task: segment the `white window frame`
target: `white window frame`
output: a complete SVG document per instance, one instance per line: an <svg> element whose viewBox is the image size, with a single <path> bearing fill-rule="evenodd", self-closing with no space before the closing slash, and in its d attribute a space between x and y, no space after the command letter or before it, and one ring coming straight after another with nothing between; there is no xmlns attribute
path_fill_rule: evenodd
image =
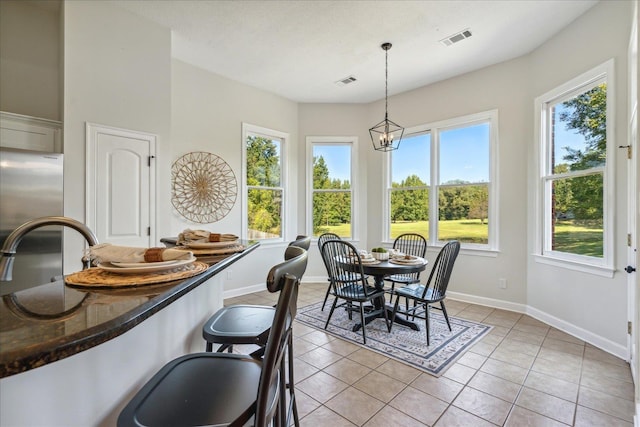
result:
<svg viewBox="0 0 640 427"><path fill-rule="evenodd" d="M536 98L534 102L536 152L534 157L536 174L535 204L536 208L534 257L537 262L612 278L614 271L614 249L615 187L614 183L615 159L614 104L615 106L614 60L612 59L578 76ZM601 258L550 250L551 224L552 220L549 194L552 177L558 178L562 176L548 173L551 159L550 134L548 115L548 105L560 103L564 97L568 99L582 92L590 86L601 82L607 82L606 132L607 142L605 167L596 169L603 169L603 257ZM577 171L572 176L584 176L585 172ZM592 172L597 168L586 171Z"/></svg>
<svg viewBox="0 0 640 427"><path fill-rule="evenodd" d="M247 176L247 154L246 145L248 136L258 136L270 139L276 139L281 141L280 157L281 173L281 187L275 187L273 188L282 190L281 216L281 234L280 238L266 239L260 239L262 244L272 244L281 243L285 241L287 235L288 211L288 193L289 189L288 180L286 154L289 143L290 137L289 133L279 131L242 122L242 176L241 180L242 184L242 206L241 210L242 214L241 235L243 239L248 239L248 201L247 197L248 193Z"/></svg>
<svg viewBox="0 0 640 427"><path fill-rule="evenodd" d="M485 256L496 256L499 250L498 169L498 110L496 109L472 114L405 129L405 138L412 135L431 133L430 155L431 159L430 169L429 198L429 230L428 247L442 247L445 242L437 240L438 222L438 198L434 196L438 194L440 186L439 181L440 171L439 158L440 132L458 128L471 126L482 123L489 123L490 127L489 140L489 173L488 240L488 244L461 243L462 250L466 253ZM383 211L386 219L383 226L384 242L389 244L390 227L391 161L392 151L383 164L383 171L385 178L383 195Z"/></svg>
<svg viewBox="0 0 640 427"><path fill-rule="evenodd" d="M314 145L332 145L330 144L350 146L351 150L350 178L351 190L351 236L344 239L351 241L358 241L359 229L357 218L359 218L358 213L359 200L358 199L358 187L357 183L358 169L357 155L358 151L358 137L352 136L306 136L306 225L307 235L312 236L313 232L313 149Z"/></svg>

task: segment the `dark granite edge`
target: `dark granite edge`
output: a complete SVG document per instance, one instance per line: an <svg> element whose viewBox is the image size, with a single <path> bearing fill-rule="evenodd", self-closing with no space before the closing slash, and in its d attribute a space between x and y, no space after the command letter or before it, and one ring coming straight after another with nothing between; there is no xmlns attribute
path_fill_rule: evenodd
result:
<svg viewBox="0 0 640 427"><path fill-rule="evenodd" d="M130 311L102 324L84 330L75 334L46 342L36 346L31 346L24 350L4 353L0 361L0 378L6 377L30 370L74 355L108 341L127 332L143 321L197 287L215 275L256 249L259 243L248 247L242 252L234 254L212 265L204 272L196 276L184 280L169 291L163 293Z"/></svg>

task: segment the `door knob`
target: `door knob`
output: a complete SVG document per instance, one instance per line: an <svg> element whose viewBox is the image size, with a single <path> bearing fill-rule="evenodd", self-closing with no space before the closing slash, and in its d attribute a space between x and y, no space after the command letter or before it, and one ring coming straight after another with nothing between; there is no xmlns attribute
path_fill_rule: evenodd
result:
<svg viewBox="0 0 640 427"><path fill-rule="evenodd" d="M633 267L629 265L630 266L628 266L624 269L627 273L631 273L636 271L636 268Z"/></svg>

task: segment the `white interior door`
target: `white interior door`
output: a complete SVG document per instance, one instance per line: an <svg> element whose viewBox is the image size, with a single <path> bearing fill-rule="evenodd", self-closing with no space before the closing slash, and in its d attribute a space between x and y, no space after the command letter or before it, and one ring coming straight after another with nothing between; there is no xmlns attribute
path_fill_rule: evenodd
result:
<svg viewBox="0 0 640 427"><path fill-rule="evenodd" d="M101 243L106 242L118 245L141 247L151 247L155 245L155 161L155 135L87 123L87 222Z"/></svg>

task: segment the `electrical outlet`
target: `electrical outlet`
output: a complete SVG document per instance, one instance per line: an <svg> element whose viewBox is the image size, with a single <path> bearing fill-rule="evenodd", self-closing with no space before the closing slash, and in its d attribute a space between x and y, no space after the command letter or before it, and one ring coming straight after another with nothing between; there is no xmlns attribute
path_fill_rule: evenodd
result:
<svg viewBox="0 0 640 427"><path fill-rule="evenodd" d="M498 287L501 289L506 289L507 287L507 280L504 278L500 278L498 281Z"/></svg>

